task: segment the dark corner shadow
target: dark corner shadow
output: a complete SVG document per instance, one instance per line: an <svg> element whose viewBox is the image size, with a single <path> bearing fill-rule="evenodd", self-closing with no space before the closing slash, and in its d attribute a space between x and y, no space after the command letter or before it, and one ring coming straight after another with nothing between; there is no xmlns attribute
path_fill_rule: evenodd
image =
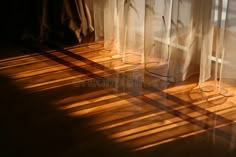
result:
<svg viewBox="0 0 236 157"><path fill-rule="evenodd" d="M130 152L125 148L115 143L114 143L105 136L88 126L89 120L85 118L80 118L70 117L62 111L58 110L51 104L40 98L44 97L36 94L31 95L25 91L18 88L9 78L0 75L0 85L1 89L0 100L1 109L0 112L0 124L1 128L0 141L0 156L3 157L52 157L72 157L76 156L91 157L99 156L104 157L119 157L130 156Z"/></svg>

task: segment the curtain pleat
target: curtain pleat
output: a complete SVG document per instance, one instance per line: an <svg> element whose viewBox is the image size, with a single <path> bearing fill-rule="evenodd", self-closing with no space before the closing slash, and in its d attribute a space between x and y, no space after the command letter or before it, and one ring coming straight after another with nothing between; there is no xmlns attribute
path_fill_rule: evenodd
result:
<svg viewBox="0 0 236 157"><path fill-rule="evenodd" d="M104 7L106 3L107 0L101 0L103 1L97 0L93 0L93 4L94 4L93 8L94 12L94 19L95 35L95 39L96 41L100 41L104 40L104 21L107 21L104 18L104 9L105 9ZM109 15L109 12L108 13Z"/></svg>
<svg viewBox="0 0 236 157"><path fill-rule="evenodd" d="M42 15L41 31L40 35L42 40L49 40L46 38L52 34L58 36L63 36L64 35L60 35L63 31L65 28L69 28L74 34L77 38L80 43L82 39L82 38L88 34L89 32L93 32L94 30L92 20L92 16L90 12L91 8L90 9L87 1L89 0L43 0Z"/></svg>
<svg viewBox="0 0 236 157"><path fill-rule="evenodd" d="M145 1L135 0L105 0L101 2L96 0L94 0L94 10L95 28L96 40L104 40L105 47L108 49L115 49L125 63L134 63L134 64L143 62L144 48L144 27L145 5Z"/></svg>
<svg viewBox="0 0 236 157"><path fill-rule="evenodd" d="M145 44L147 44L145 53L146 59L145 57L146 68L150 73L162 76L168 76L168 80L175 82L184 80L190 76L199 72L201 68L200 79L200 83L210 78L211 68L211 58L210 58L212 50L213 34L213 5L213 1L210 0L206 2L201 0L151 0L146 0L146 27ZM151 34L152 40L150 37Z"/></svg>
<svg viewBox="0 0 236 157"><path fill-rule="evenodd" d="M236 95L236 9L235 11L236 5L236 1L232 0L229 0L228 3L227 16L225 26L224 46L224 50L222 59L223 61L221 72L221 93L226 96L231 96Z"/></svg>

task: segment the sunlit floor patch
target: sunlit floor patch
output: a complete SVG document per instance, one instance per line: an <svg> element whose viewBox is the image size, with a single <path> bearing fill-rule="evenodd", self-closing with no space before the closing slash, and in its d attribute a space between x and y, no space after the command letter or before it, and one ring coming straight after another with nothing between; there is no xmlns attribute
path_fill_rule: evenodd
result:
<svg viewBox="0 0 236 157"><path fill-rule="evenodd" d="M225 97L217 91L211 91L205 92L197 87L197 77L195 76L184 82L173 84L164 81L149 75L144 72L144 65L140 64L130 64L132 61L126 64L122 61L122 57L112 57L115 53L104 49L102 43L94 43L80 46L73 46L65 48L62 50L47 50L43 47L40 52L34 51L30 54L0 60L0 74L7 75L20 87L32 93L42 93L46 97L50 97L51 102L57 109L66 113L68 117L88 118L89 121L87 125L108 138L112 141L126 147L132 151L139 151L159 146L159 145L196 135L205 132L213 131L213 136L217 136L227 141L231 141L230 125L235 123L236 119L236 97Z"/></svg>

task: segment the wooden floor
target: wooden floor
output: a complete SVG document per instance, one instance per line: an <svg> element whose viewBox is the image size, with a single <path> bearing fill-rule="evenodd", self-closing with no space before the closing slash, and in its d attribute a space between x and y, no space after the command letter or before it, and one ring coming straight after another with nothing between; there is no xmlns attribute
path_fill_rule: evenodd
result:
<svg viewBox="0 0 236 157"><path fill-rule="evenodd" d="M197 75L184 82L178 83L168 83L145 73L143 64L125 64L119 59L111 58L116 53L103 49L103 43L92 43L68 47L62 47L54 44L40 45L36 44L20 45L6 45L1 49L0 70L0 83L1 91L0 98L1 106L0 115L1 119L0 152L0 157L17 157L21 156L28 157L57 156L69 157L73 156L110 157L155 157L159 156L164 157L178 156L189 157L202 157L206 156L227 157L236 155L236 97L224 97L216 92L204 92L197 88Z"/></svg>

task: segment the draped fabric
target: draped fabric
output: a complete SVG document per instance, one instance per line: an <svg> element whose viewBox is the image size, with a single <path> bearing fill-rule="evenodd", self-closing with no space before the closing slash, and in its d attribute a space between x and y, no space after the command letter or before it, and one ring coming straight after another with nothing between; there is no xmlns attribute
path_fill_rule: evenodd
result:
<svg viewBox="0 0 236 157"><path fill-rule="evenodd" d="M149 72L163 76L168 76L168 79L175 82L184 80L193 74L197 73L201 68L200 78L200 82L207 80L210 76L211 56L212 49L213 23L213 1L197 0L146 0L146 29L145 33L149 32L146 36L146 67ZM148 27L151 26L151 29Z"/></svg>
<svg viewBox="0 0 236 157"><path fill-rule="evenodd" d="M92 18L91 15L89 5L89 0L43 0L43 5L41 31L41 39L43 40L47 40L49 34L57 34L58 37L59 35L58 34L62 33L64 28L69 28L76 36L79 42L81 42L82 38L82 37L86 36L89 32L93 32L94 31Z"/></svg>
<svg viewBox="0 0 236 157"><path fill-rule="evenodd" d="M108 49L115 49L122 58L124 62L129 63L138 63L143 62L144 50L144 27L145 5L145 1L135 0L104 0L102 1L94 0L94 12L95 28L96 40L104 40L105 46Z"/></svg>
<svg viewBox="0 0 236 157"><path fill-rule="evenodd" d="M226 14L226 17L225 28L222 29L225 29L224 44L224 49L223 54L221 57L223 64L222 63L221 74L221 93L226 96L229 96L236 95L236 1L234 0L229 0L228 2L228 6Z"/></svg>
<svg viewBox="0 0 236 157"><path fill-rule="evenodd" d="M185 80L194 74L199 73L199 85L204 90L217 89L221 85L222 92L226 83L235 84L235 65L232 61L236 58L234 51L235 27L233 22L235 14L234 11L235 4L234 0L230 0L228 10L226 23L224 28L217 24L222 21L221 16L223 12L222 5L228 0L104 0L102 1L94 0L95 29L96 33L96 40L104 40L105 48L116 51L125 63L144 63L146 71L150 74L160 77L172 82L176 82ZM221 32L226 28L225 36ZM223 54L223 46L226 48ZM219 78L222 81L218 82ZM215 88L210 88L211 85Z"/></svg>

